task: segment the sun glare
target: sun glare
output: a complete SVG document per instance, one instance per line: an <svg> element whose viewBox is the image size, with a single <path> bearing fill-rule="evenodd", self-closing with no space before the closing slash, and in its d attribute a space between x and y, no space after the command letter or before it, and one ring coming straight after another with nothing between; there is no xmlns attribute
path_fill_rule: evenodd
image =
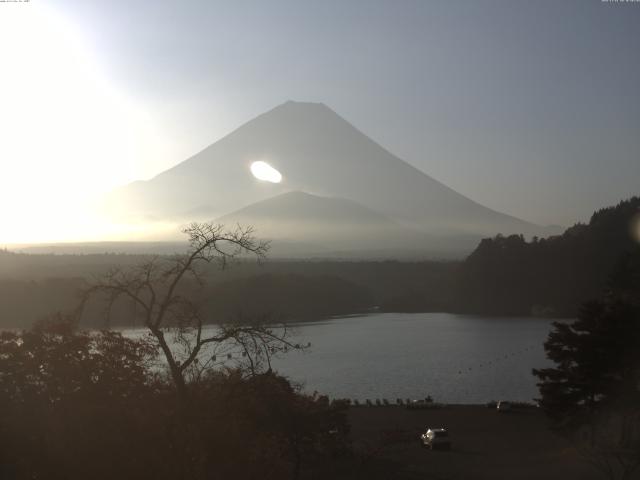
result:
<svg viewBox="0 0 640 480"><path fill-rule="evenodd" d="M257 161L252 163L250 168L253 175L257 179L273 183L280 183L282 180L282 176L280 172L267 163L263 161Z"/></svg>
<svg viewBox="0 0 640 480"><path fill-rule="evenodd" d="M3 219L0 235L0 243L76 240L79 232L84 240L92 236L85 214L89 199L96 194L140 177L141 147L150 136L148 119L140 112L110 84L96 62L97 56L91 52L79 32L56 12L34 2L3 4L0 19L0 57L2 61L2 87L0 91L0 159L2 171L0 189L0 202Z"/></svg>

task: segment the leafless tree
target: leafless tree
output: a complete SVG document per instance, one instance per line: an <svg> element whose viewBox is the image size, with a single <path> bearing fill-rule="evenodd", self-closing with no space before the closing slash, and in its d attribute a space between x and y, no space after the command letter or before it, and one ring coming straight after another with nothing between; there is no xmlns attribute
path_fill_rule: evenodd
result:
<svg viewBox="0 0 640 480"><path fill-rule="evenodd" d="M186 397L189 382L200 377L204 371L232 356L252 375L266 367L270 368L272 356L290 349L301 349L300 345L291 343L285 326L273 327L266 317L257 319L236 319L232 322L219 324L216 328L204 328L206 323L202 309L203 300L193 293L195 289L202 293L206 278L205 266L213 264L223 268L242 255L249 255L262 262L269 248L268 242L257 240L251 227L245 228L238 226L233 230L226 230L223 225L209 223L192 223L182 231L188 236L190 247L186 254L169 257L155 256L130 269L115 268L89 286L83 293L82 311L87 301L96 297L105 300L107 318L111 316L113 306L122 299L132 307L132 315L148 329L149 336L162 352L171 377L180 397Z"/></svg>

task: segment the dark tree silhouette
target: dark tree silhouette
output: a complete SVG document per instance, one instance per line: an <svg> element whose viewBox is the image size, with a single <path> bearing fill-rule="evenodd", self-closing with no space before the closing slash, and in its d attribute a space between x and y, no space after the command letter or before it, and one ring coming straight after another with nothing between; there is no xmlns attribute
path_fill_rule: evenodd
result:
<svg viewBox="0 0 640 480"><path fill-rule="evenodd" d="M93 478L100 479L117 478L126 470L135 478L154 478L141 476L142 472L157 473L154 467L160 459L159 450L145 449L157 432L151 399L158 391L156 379L149 369L149 363L156 353L155 348L147 343L127 339L117 332L109 331L94 333L76 331L71 320L56 316L37 324L32 330L24 332L6 331L0 333L0 479L47 478ZM137 430L137 436L130 435Z"/></svg>
<svg viewBox="0 0 640 480"><path fill-rule="evenodd" d="M8 480L48 479L63 480L134 478L144 480L232 478L238 479L333 478L331 474L321 474L335 456L348 452L345 404L303 394L285 379L271 372L248 376L241 370L209 370L198 382L191 385L188 409L175 402L176 390L164 377L154 374L153 363L157 348L142 339L128 339L117 331L79 331L71 319L55 317L27 331L0 332L0 478Z"/></svg>
<svg viewBox="0 0 640 480"><path fill-rule="evenodd" d="M243 254L252 255L260 261L264 259L269 246L268 242L257 240L252 229L238 226L235 230L226 230L223 225L208 223L193 223L183 231L189 238L190 249L186 254L169 257L154 257L132 268L112 270L89 287L83 294L83 305L92 298L100 297L107 302L107 317L111 314L113 306L119 301L124 301L132 307L132 313L147 329L165 358L171 377L180 397L184 400L187 395L189 381L200 377L203 371L215 364L215 345L235 345L249 372L254 374L265 365L270 368L270 357L280 352L301 347L289 341L286 327L266 326L264 321L247 320L225 324L222 320L215 329L205 329L205 324L211 322L204 318L202 293L206 275L203 266L214 263L223 268Z"/></svg>
<svg viewBox="0 0 640 480"><path fill-rule="evenodd" d="M541 404L552 416L567 424L580 419L582 413L589 413L616 403L639 401L638 384L640 380L639 362L640 358L640 313L635 305L616 299L609 299L602 301L594 301L584 304L578 319L572 323L554 322L554 328L545 344L546 355L556 363L556 368L533 370L540 380Z"/></svg>
<svg viewBox="0 0 640 480"><path fill-rule="evenodd" d="M557 365L552 368L538 369L533 372L540 380L541 405L554 420L556 428L574 440L587 459L611 478L628 478L640 465L640 348L640 258L640 253L624 256L618 264L609 283L610 287L601 300L587 302L583 305L577 320L571 323L556 322L545 344L546 355Z"/></svg>

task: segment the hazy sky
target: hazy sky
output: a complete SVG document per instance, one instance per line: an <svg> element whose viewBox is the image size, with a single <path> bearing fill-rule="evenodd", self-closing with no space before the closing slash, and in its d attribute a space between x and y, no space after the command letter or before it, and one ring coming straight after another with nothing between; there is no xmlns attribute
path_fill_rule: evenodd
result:
<svg viewBox="0 0 640 480"><path fill-rule="evenodd" d="M569 225L599 208L640 192L640 3L537 1L277 1L33 0L25 4L0 3L0 54L4 64L0 102L10 107L0 108L0 161L5 172L2 203L21 195L24 200L16 203L34 211L43 204L42 196L59 200L60 209L89 193L138 178L148 178L198 151L254 116L289 99L325 103L386 148L447 185L485 205L536 223Z"/></svg>

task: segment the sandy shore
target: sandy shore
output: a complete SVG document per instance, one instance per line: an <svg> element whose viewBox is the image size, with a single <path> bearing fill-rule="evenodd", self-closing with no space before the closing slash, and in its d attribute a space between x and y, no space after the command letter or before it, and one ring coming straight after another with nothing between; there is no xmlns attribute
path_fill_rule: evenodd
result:
<svg viewBox="0 0 640 480"><path fill-rule="evenodd" d="M550 431L544 414L536 408L531 408L502 413L484 406L447 406L439 409L419 410L408 410L401 407L352 407L349 412L354 446L361 452L374 457L397 462L409 473L415 474L416 478L451 479L580 479L588 480L602 478L568 442ZM451 451L431 451L421 447L417 437L428 427L444 427L449 430L453 444Z"/></svg>

